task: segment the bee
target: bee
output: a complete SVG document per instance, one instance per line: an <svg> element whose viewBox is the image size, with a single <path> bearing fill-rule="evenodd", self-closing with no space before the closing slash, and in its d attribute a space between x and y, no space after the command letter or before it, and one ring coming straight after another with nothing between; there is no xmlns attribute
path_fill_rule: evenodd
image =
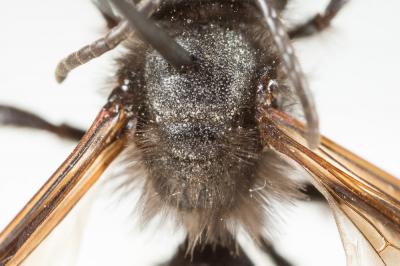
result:
<svg viewBox="0 0 400 266"><path fill-rule="evenodd" d="M0 237L1 262L6 265L19 264L42 241L97 179L107 166L123 149L127 161L138 160L146 172L141 200L143 221L150 221L156 214L165 213L186 229L187 237L174 256L166 265L253 265L236 241L236 231L240 227L280 265L288 265L287 261L274 251L273 246L262 234L266 223L262 215L274 199L282 201L299 197L299 187L286 176L290 173L289 162L295 161L313 176L313 183L328 201L334 213L342 235L349 262L355 265L396 265L399 260L399 184L398 180L318 134L318 121L306 83L285 31L279 19L283 1L261 1L143 1L134 5L121 1L97 2L113 30L104 38L71 55L61 62L57 70L57 80L62 81L73 68L111 49L124 40L128 52L118 60L120 66L108 101L73 153L3 232ZM45 129L63 137L80 138L84 133L70 126L54 126L34 115L11 107L2 106L3 123ZM342 5L344 1L331 1L324 14L288 33L293 38L310 34L324 27ZM143 13L157 21L157 25L147 21ZM299 121L296 111L304 115L304 121ZM137 181L128 173L128 183ZM364 252L363 256L354 256Z"/></svg>

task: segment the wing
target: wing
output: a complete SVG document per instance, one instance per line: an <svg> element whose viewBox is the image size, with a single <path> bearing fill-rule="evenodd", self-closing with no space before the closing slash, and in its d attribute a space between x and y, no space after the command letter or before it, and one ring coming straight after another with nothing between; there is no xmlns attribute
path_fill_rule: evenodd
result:
<svg viewBox="0 0 400 266"><path fill-rule="evenodd" d="M98 116L91 127L82 139L76 148L72 153L14 219L4 230L0 235L0 265L19 265L48 235L61 221L69 212L72 208L98 179L100 175L123 148L125 139L121 134L128 123L128 119L124 109L118 101L107 103Z"/></svg>
<svg viewBox="0 0 400 266"><path fill-rule="evenodd" d="M302 124L283 113L273 109L267 109L261 114L259 120L261 133L266 145L293 159L313 176L313 183L327 199L334 214L346 253L348 265L355 266L377 266L381 265L388 266L400 265L400 180L399 180L324 137L321 138L321 143L318 149L312 151L306 147L306 142L304 138L304 128Z"/></svg>

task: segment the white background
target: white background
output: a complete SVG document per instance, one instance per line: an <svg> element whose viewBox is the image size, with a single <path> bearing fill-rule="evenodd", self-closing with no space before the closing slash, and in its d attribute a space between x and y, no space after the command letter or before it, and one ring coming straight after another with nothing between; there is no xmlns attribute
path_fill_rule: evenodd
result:
<svg viewBox="0 0 400 266"><path fill-rule="evenodd" d="M333 23L333 28L318 36L296 43L296 47L315 96L320 117L322 133L393 174L400 177L399 157L400 143L399 69L400 63L399 13L400 2L395 0L353 0ZM30 110L56 123L67 122L87 129L105 100L105 96L98 91L107 88L106 77L113 74L113 67L107 56L74 71L63 85L56 84L52 75L57 61L73 50L92 41L104 33L104 22L88 0L52 0L26 1L5 1L2 5L0 19L1 30L0 53L0 103L13 105ZM64 230L60 230L42 251L45 260L35 264L32 259L31 265L147 265L161 261L169 255L183 234L169 229L155 231L156 224L141 232L135 222L135 216L132 212L135 195L124 198L112 195L110 187L104 180L63 225ZM8 128L0 128L0 228L4 227L66 157L75 145L43 132ZM283 220L279 221L278 230L274 235L278 247L296 266L345 265L343 252L330 213L322 206L307 203L288 208L282 212ZM302 0L293 2L286 17L295 20L321 8L327 1Z"/></svg>

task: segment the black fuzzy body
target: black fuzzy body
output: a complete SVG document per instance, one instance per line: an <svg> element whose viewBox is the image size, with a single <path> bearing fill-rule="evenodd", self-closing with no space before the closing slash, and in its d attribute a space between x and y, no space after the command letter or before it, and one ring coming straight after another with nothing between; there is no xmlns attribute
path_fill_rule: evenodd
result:
<svg viewBox="0 0 400 266"><path fill-rule="evenodd" d="M181 1L178 9L176 4L163 6L153 17L181 45L196 58L196 66L186 69L175 69L152 48L133 37L125 44L131 53L120 59L119 83L123 84L122 89L131 93L133 106L138 115L137 129L132 138L132 146L126 160L131 162L139 156L141 168L145 177L142 201L144 221L163 212L185 227L188 233L188 245L192 250L198 243L230 245L238 229L243 228L255 241L263 234L266 225L265 211L271 211L270 204L273 199L290 198L297 190L284 173L285 164L273 151L264 151L256 121L256 93L260 80L284 81L285 77L279 70L279 57L273 48L271 38L261 21L256 7L246 1L222 1L217 4L210 1ZM129 171L138 171L137 166Z"/></svg>
<svg viewBox="0 0 400 266"><path fill-rule="evenodd" d="M177 37L182 45L200 59L197 69L181 72L171 67L156 51L148 55L146 60L145 79L147 86L148 115L147 120L155 121L146 135L140 136L148 140L158 139L154 142L157 160L151 155L145 159L151 173L157 191L172 204L183 210L215 208L230 208L236 204L234 195L241 189L252 183L253 176L252 172L261 148L259 138L255 129L254 108L255 91L253 87L253 75L256 67L255 59L250 46L243 40L239 32L228 30L218 26L206 26Z"/></svg>

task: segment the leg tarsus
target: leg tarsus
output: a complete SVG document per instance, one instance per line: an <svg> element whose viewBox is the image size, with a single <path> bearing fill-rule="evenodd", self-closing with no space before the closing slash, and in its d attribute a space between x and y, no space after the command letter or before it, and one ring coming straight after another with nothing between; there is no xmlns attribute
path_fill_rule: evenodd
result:
<svg viewBox="0 0 400 266"><path fill-rule="evenodd" d="M324 30L329 27L332 20L349 0L331 0L328 5L324 12L324 13L316 15L311 19L289 31L289 36L291 39L298 38L307 37L315 34Z"/></svg>
<svg viewBox="0 0 400 266"><path fill-rule="evenodd" d="M62 124L58 126L53 124L38 116L32 113L10 106L0 105L0 125L21 127L38 129L43 130L54 133L60 137L75 140L80 140L83 135L84 135L85 131L75 128L66 124Z"/></svg>

